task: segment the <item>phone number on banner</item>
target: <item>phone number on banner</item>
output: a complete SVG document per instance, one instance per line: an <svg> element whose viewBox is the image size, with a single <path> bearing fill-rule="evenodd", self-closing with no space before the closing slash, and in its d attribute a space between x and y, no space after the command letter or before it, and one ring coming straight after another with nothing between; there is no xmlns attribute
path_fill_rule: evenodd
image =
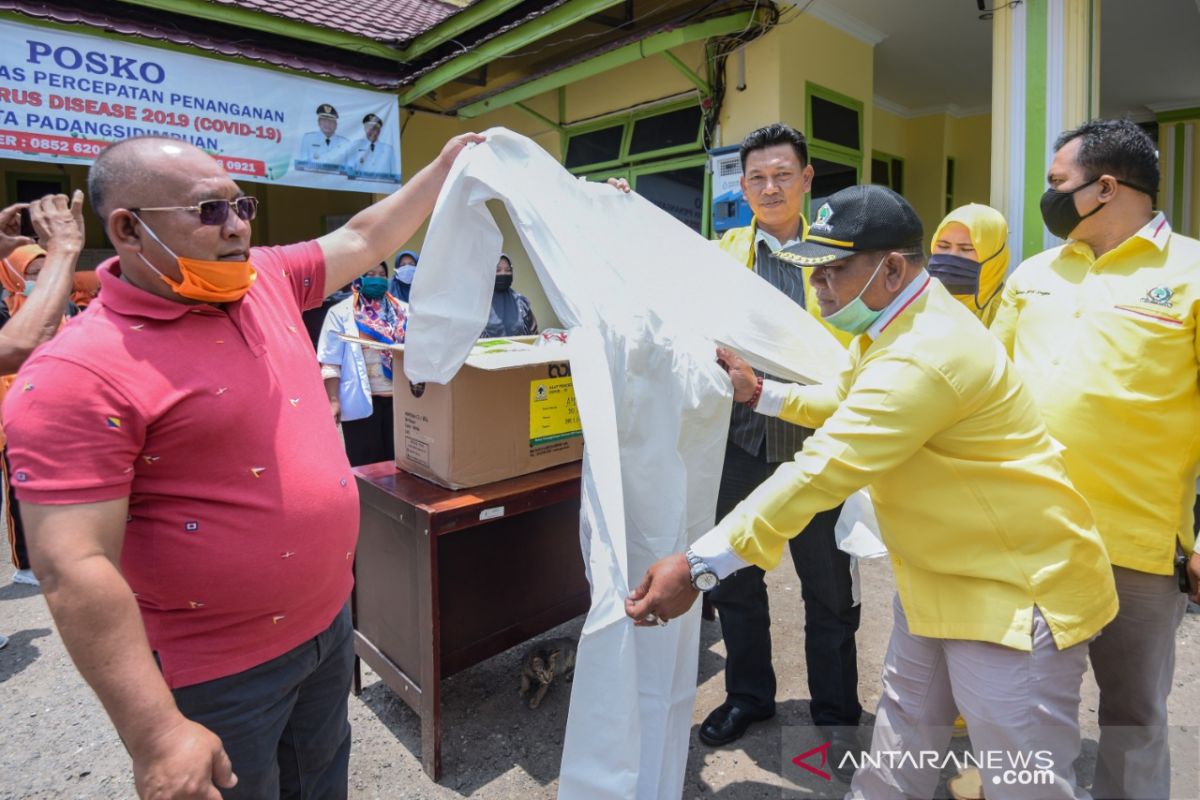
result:
<svg viewBox="0 0 1200 800"><path fill-rule="evenodd" d="M32 154L49 154L76 158L95 159L111 142L0 130L0 150L9 150ZM266 176L266 164L259 160L218 156L213 156L228 174L261 177Z"/></svg>

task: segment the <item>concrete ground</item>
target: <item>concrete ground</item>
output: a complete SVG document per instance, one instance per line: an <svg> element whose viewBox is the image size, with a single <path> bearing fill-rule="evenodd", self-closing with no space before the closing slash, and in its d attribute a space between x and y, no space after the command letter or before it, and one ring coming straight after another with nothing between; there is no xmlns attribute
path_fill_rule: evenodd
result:
<svg viewBox="0 0 1200 800"><path fill-rule="evenodd" d="M523 647L518 647L444 681L444 778L435 785L420 768L420 721L373 673L366 673L362 697L350 699L350 716L354 728L350 792L351 798L497 798L501 800L537 800L555 797L570 686L554 684L538 711L528 709L517 695ZM10 584L11 567L0 567L0 631L11 638L0 656L0 798L128 798L134 795L129 760L99 703L72 666L37 588ZM735 800L784 797L784 738L809 722L799 584L788 562L769 577L779 694L777 717L754 727L737 745L715 750L698 743L695 730L708 712L723 700L722 670L725 654L717 623L704 623L699 679L684 797ZM863 564L863 624L859 635L860 695L864 707L873 711L879 696L879 675L891 623L892 576L887 563L876 561ZM1196 680L1196 664L1200 662L1200 615L1190 613L1178 633L1178 667L1170 707L1173 726L1200 724L1200 680ZM1089 781L1096 734L1096 689L1090 674L1085 680L1082 710L1085 744L1079 771ZM1174 760L1174 786L1195 785L1200 752ZM582 617L547 635L578 635ZM820 796L793 786L786 796Z"/></svg>

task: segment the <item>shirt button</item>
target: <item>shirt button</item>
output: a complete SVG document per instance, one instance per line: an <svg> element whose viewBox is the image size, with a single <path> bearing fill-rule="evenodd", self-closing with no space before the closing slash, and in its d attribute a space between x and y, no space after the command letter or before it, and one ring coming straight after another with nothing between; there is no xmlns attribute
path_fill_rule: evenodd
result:
<svg viewBox="0 0 1200 800"><path fill-rule="evenodd" d="M1076 310L1074 313L1074 317L1078 319L1079 318L1081 318L1083 314L1082 310Z"/></svg>

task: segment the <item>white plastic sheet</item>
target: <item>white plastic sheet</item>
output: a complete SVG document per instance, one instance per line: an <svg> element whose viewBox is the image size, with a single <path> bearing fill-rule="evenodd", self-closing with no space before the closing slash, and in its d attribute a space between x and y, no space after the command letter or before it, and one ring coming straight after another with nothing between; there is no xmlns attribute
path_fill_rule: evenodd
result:
<svg viewBox="0 0 1200 800"><path fill-rule="evenodd" d="M560 798L669 800L681 796L695 691L700 608L662 628L636 629L624 613L624 598L654 560L682 549L713 525L732 394L728 379L715 362L714 341L725 342L771 373L806 381L832 379L846 358L836 341L801 308L710 243L641 197L575 179L533 142L503 129L492 129L485 142L464 152L453 167L431 219L412 293L404 368L410 381L448 382L462 364L486 321L502 237L485 202L503 201L557 316L570 331L569 348L576 395L586 442L582 490L581 537L593 597L579 648L560 779Z"/></svg>

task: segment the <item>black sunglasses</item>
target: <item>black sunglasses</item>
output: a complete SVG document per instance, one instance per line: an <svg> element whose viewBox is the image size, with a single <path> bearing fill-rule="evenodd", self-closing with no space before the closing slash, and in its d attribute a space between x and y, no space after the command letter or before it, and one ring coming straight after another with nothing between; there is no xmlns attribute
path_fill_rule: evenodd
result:
<svg viewBox="0 0 1200 800"><path fill-rule="evenodd" d="M151 211L176 211L180 210L198 213L201 224L219 226L224 224L228 218L231 205L235 210L236 216L245 221L252 221L256 216L259 204L258 198L250 196L244 196L231 200L210 200L202 201L194 206L131 208L127 210L136 213Z"/></svg>

